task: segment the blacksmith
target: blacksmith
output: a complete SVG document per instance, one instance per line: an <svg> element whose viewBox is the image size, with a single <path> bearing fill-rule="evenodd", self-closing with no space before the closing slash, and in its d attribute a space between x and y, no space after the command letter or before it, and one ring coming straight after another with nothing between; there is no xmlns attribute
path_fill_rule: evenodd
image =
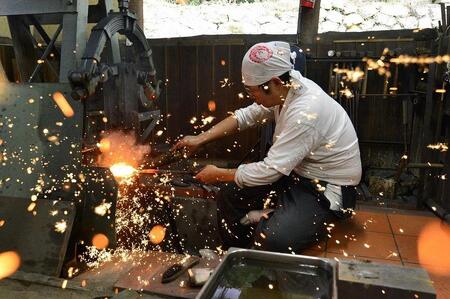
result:
<svg viewBox="0 0 450 299"><path fill-rule="evenodd" d="M209 130L197 136L186 136L176 144L177 148L184 147L191 152L196 151L200 146L220 138L264 123L271 119L275 121L273 143L263 161L241 165L235 169L220 168L209 164L195 176L204 183L226 182L217 197L219 229L225 247L250 247L279 252L298 252L317 240L322 236L325 230L324 223L345 217L354 206L356 194L355 187L361 180L361 162L357 135L350 119L344 109L315 83L304 77L295 70L289 44L284 42L268 42L256 44L247 51L242 62L242 75L245 88L248 94L254 101L252 105L235 111L234 115L223 120Z"/></svg>

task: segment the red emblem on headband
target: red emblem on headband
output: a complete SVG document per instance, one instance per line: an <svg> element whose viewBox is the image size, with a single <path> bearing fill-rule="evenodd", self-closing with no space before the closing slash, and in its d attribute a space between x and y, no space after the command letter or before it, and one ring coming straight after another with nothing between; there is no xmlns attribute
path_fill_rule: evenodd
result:
<svg viewBox="0 0 450 299"><path fill-rule="evenodd" d="M255 46L250 52L249 55L249 59L254 62L257 63L261 63L266 61L271 58L273 54L272 50L267 47L262 45L257 45L259 46Z"/></svg>

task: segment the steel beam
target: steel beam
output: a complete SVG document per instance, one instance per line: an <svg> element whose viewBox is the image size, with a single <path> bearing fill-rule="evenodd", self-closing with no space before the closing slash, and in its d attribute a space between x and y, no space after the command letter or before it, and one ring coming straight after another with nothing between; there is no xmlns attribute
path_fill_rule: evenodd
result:
<svg viewBox="0 0 450 299"><path fill-rule="evenodd" d="M68 75L70 71L77 68L86 47L87 26L88 10L88 0L78 0L76 3L76 13L65 14L63 18L63 35L61 51L61 57L63 60L60 66L60 82L68 82Z"/></svg>
<svg viewBox="0 0 450 299"><path fill-rule="evenodd" d="M41 14L64 13L76 13L77 11L79 2L84 2L84 0L38 0L40 1L32 0L17 0L13 1L0 1L0 16L16 16L20 15Z"/></svg>

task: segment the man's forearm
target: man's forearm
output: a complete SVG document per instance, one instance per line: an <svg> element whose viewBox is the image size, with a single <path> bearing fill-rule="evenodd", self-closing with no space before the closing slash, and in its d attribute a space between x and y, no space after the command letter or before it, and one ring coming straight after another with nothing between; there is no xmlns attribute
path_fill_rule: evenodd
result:
<svg viewBox="0 0 450 299"><path fill-rule="evenodd" d="M229 116L211 128L207 131L202 133L198 136L200 139L202 144L205 144L217 139L219 139L225 136L235 134L238 130L238 123L237 119L233 116Z"/></svg>
<svg viewBox="0 0 450 299"><path fill-rule="evenodd" d="M238 169L231 169L223 168L219 168L219 173L218 180L222 182L233 182L234 180L235 174L237 170Z"/></svg>

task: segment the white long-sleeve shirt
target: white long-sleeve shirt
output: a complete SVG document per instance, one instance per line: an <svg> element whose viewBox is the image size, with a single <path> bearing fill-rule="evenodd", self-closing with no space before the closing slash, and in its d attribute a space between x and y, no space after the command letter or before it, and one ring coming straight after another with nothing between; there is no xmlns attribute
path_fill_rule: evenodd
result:
<svg viewBox="0 0 450 299"><path fill-rule="evenodd" d="M307 178L323 180L329 183L325 194L330 201L332 209L338 209L341 202L340 185L357 185L361 178L361 165L360 154L357 136L351 121L346 112L337 102L326 94L316 83L302 76L296 71L291 71L294 85L290 89L282 107L278 106L267 108L255 103L247 107L234 111L238 122L239 131L262 123L266 119L275 119L275 129L273 137L273 144L264 160L239 166L235 175L235 182L239 187L265 185L275 182L284 175L288 175L293 171L299 175Z"/></svg>

